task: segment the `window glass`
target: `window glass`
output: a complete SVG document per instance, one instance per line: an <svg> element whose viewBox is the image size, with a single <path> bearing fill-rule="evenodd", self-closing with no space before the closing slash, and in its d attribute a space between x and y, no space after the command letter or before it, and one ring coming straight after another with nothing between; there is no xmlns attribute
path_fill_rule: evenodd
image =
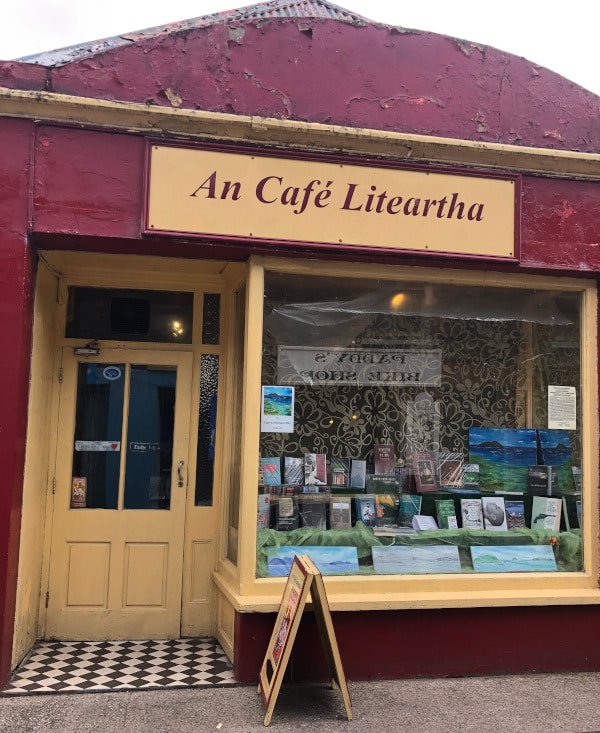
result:
<svg viewBox="0 0 600 733"><path fill-rule="evenodd" d="M66 327L66 337L71 338L82 338L94 340L110 340L164 343L187 343L192 343L193 310L193 294L178 292L71 287L69 293Z"/></svg>
<svg viewBox="0 0 600 733"><path fill-rule="evenodd" d="M196 475L196 486L195 505L200 506L211 506L213 501L214 458L217 412L218 385L219 371L219 355L203 354L201 359L200 395L199 406Z"/></svg>
<svg viewBox="0 0 600 733"><path fill-rule="evenodd" d="M203 302L202 344L218 345L220 341L220 294L206 293L205 292Z"/></svg>
<svg viewBox="0 0 600 733"><path fill-rule="evenodd" d="M130 371L128 427L124 495L124 509L170 509L176 378L176 368L132 365Z"/></svg>
<svg viewBox="0 0 600 733"><path fill-rule="evenodd" d="M125 364L115 364L79 363L78 374L74 444L71 508L91 508L116 509L118 504L124 390L125 382Z"/></svg>
<svg viewBox="0 0 600 733"><path fill-rule="evenodd" d="M295 546L311 546L324 573L403 574L498 572L581 571L580 294L553 290L315 277L267 272L265 276L260 463L258 482L258 577L287 574Z"/></svg>
<svg viewBox="0 0 600 733"><path fill-rule="evenodd" d="M119 509L120 464L124 461L124 489L122 505L124 509L170 509L176 375L176 368L168 366L130 365L121 364L79 363L78 374L71 499L71 509ZM122 439L124 405L126 400L128 394L126 436Z"/></svg>

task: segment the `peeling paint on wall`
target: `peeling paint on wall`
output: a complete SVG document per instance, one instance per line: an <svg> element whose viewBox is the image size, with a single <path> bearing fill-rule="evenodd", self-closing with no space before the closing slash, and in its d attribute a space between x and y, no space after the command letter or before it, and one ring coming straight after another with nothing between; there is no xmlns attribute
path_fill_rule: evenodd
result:
<svg viewBox="0 0 600 733"><path fill-rule="evenodd" d="M325 124L588 152L600 151L600 98L558 75L528 61L493 48L432 33L390 27L351 17L346 21L331 17L290 16L273 17L274 3L268 3L244 17L232 13L206 17L200 22L185 21L144 32L102 42L72 49L59 64L41 66L43 55L34 63L0 62L0 84L15 89L28 89L177 108L306 121ZM297 3L293 8L302 13L305 4Z"/></svg>

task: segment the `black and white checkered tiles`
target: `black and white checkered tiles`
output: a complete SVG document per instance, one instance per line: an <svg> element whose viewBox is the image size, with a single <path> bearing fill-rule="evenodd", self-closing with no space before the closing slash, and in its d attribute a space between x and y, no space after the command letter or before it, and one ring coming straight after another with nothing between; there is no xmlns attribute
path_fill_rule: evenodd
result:
<svg viewBox="0 0 600 733"><path fill-rule="evenodd" d="M236 684L231 664L215 639L180 639L176 640L75 642L50 641L38 643L16 671L1 695L14 695L69 692L93 692L127 690L162 689Z"/></svg>

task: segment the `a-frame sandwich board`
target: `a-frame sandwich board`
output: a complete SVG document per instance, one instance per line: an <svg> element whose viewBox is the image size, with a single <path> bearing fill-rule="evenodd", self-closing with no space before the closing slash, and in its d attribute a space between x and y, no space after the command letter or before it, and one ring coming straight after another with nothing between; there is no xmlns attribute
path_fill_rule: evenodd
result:
<svg viewBox="0 0 600 733"><path fill-rule="evenodd" d="M267 710L264 721L265 726L269 725L302 615L310 593L314 613L330 672L332 687L337 686L342 693L348 720L352 720L351 703L336 639L325 587L321 573L308 555L296 555L292 564L270 640L260 672L258 690L262 695Z"/></svg>

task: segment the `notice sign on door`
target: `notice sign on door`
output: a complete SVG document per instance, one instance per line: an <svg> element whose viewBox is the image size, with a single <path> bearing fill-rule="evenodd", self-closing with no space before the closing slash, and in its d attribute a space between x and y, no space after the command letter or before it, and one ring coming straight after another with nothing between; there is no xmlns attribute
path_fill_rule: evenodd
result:
<svg viewBox="0 0 600 733"><path fill-rule="evenodd" d="M355 246L512 259L518 256L516 230L518 198L516 191L519 178L513 175L485 175L479 172L455 172L384 165L376 166L264 155L235 153L167 145L151 145L147 190L147 218L143 229L148 233L182 234L282 243L321 243L341 247Z"/></svg>

